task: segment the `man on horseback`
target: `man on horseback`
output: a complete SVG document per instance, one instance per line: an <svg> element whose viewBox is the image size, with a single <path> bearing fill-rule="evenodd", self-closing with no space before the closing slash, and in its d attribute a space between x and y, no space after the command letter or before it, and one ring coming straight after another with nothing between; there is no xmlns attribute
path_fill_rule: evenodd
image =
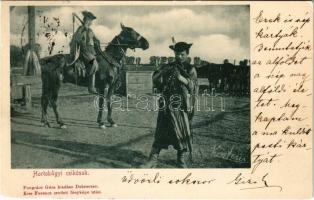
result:
<svg viewBox="0 0 314 200"><path fill-rule="evenodd" d="M95 74L98 69L98 64L96 58L95 46L100 44L99 40L98 40L90 27L92 23L92 21L97 18L91 12L87 11L83 11L82 13L84 17L82 22L81 20L82 25L77 29L72 38L70 45L70 53L72 57L73 58L74 58L77 51L79 48L79 54L80 52L79 58L85 66L88 71L89 82L88 89L89 93L93 94L97 93L95 87Z"/></svg>

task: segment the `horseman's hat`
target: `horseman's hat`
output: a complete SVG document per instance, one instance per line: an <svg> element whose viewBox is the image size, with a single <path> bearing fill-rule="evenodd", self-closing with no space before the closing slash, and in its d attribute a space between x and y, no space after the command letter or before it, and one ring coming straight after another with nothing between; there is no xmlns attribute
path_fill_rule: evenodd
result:
<svg viewBox="0 0 314 200"><path fill-rule="evenodd" d="M193 43L189 44L185 42L179 42L174 45L170 45L169 48L176 52L189 51L189 50L192 45L192 44Z"/></svg>
<svg viewBox="0 0 314 200"><path fill-rule="evenodd" d="M83 11L82 13L84 17L83 20L89 19L92 20L96 19L96 16L92 13L88 11Z"/></svg>

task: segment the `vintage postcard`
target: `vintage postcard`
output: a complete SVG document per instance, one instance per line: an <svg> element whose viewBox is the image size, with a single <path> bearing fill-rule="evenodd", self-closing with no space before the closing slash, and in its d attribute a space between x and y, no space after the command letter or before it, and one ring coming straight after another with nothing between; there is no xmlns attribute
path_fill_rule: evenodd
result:
<svg viewBox="0 0 314 200"><path fill-rule="evenodd" d="M259 198L312 198L313 76L313 3L309 1L254 2L250 1L146 1L1 1L1 96L0 101L1 143L1 193L2 197L35 198L100 198L179 199L238 198L242 199Z"/></svg>

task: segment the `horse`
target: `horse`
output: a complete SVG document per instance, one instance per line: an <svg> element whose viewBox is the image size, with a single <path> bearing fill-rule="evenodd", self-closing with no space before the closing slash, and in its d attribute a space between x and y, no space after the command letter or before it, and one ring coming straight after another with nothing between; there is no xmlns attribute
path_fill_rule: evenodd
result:
<svg viewBox="0 0 314 200"><path fill-rule="evenodd" d="M112 110L111 99L116 86L122 61L125 58L127 49L131 49L134 50L138 48L145 50L149 48L149 44L147 40L132 28L120 24L122 31L113 38L103 52L99 46L95 49L97 54L96 57L99 68L95 75L96 77L95 86L98 92L98 106L99 110L97 118L97 123L102 130L106 127L102 119L104 99L103 97L105 97L107 101L107 107L108 111L107 116L107 120L112 127L117 127L116 123L112 120ZM57 107L57 102L59 90L61 86L62 80L65 76L68 80L77 80L78 76L75 67L75 61L79 59L78 52L76 52L74 60L71 63L71 56L68 54L59 54L45 58L41 60L42 72L42 95L41 99L42 117L41 121L45 127L50 127L47 117L47 109L49 104L52 107L55 114L57 123L59 124L60 128L66 128L66 126L59 114Z"/></svg>

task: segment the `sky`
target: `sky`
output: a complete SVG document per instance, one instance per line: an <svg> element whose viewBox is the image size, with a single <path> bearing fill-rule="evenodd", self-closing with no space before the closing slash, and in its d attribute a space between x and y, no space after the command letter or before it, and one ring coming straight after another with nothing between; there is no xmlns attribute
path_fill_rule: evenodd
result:
<svg viewBox="0 0 314 200"><path fill-rule="evenodd" d="M36 42L42 46L42 55L45 56L49 55L48 46L49 41L55 40L56 45L51 54L56 54L61 52L68 53L70 39L73 32L72 13L75 13L82 18L82 11L87 10L93 13L97 18L93 23L92 28L96 36L103 44L111 41L113 37L121 32L120 23L131 27L147 39L150 44L150 48L145 51L139 49L135 51L130 50L126 52L128 56L142 57L142 63L149 63L149 56L173 56L173 52L169 47L172 43L171 37L173 36L177 42L182 41L193 43L190 52L191 57L197 56L206 61L217 63L222 63L224 59L234 60L238 63L240 60L249 59L250 47L249 6L243 5L222 5L182 6L166 5L154 6L150 5L136 6L127 6L108 5L104 6L92 6L88 7L72 6L40 6L36 7ZM21 46L27 44L27 7L23 6L11 8L10 17L10 30L11 34L10 39L11 45ZM44 35L48 31L52 32L49 39ZM77 20L74 27L75 29L80 25ZM53 28L57 29L57 32L50 30ZM50 24L49 30L46 24ZM59 17L59 24L56 22ZM45 17L46 23L43 22Z"/></svg>

